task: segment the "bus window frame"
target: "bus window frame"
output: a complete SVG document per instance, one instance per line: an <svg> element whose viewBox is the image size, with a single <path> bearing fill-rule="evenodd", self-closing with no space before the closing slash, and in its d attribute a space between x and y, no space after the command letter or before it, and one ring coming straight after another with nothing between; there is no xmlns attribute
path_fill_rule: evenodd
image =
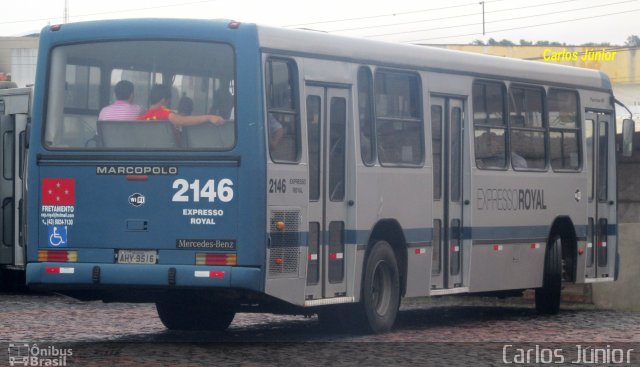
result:
<svg viewBox="0 0 640 367"><path fill-rule="evenodd" d="M375 110L375 100L374 95L375 91L374 86L374 80L373 73L370 66L363 65L358 68L356 79L357 86L358 110L358 131L360 155L363 165L370 167L375 166L378 161L377 146L376 121ZM367 100L368 106L367 107L370 119L368 126L370 137L370 146L369 148L371 156L370 162L364 159L362 148L363 127L360 112L360 84L361 80L360 78L361 72L366 76L368 84L368 91L367 89L368 96Z"/></svg>
<svg viewBox="0 0 640 367"><path fill-rule="evenodd" d="M100 106L102 102L103 84L105 76L104 71L107 66L102 62L89 57L86 58L70 57L67 62L66 66L72 65L77 67L82 66L89 68L94 67L98 68L99 75L98 92L98 106L97 110L92 109L89 105L89 97L87 97L87 103L86 108L78 107L67 107L63 104L63 109L82 114L90 114L96 112L99 114L101 107ZM90 84L90 77L87 81L87 88ZM80 63L85 60L88 63ZM48 70L47 76L50 75ZM48 87L48 79L47 81L47 89Z"/></svg>
<svg viewBox="0 0 640 367"><path fill-rule="evenodd" d="M298 64L295 58L274 55L270 55L266 57L263 65L264 69L263 77L264 83L264 99L265 103L264 108L264 125L266 136L266 146L271 162L275 164L280 164L295 165L300 164L302 155L301 111L300 96L300 73ZM271 66L271 62L275 60L285 63L290 66L294 66L290 69L292 72L292 82L291 84L295 116L296 134L295 138L296 148L296 156L294 160L277 160L273 158L272 150L269 144L269 134L268 117L271 112L280 113L281 109L273 109L270 107L271 101L271 92L266 92L272 87Z"/></svg>
<svg viewBox="0 0 640 367"><path fill-rule="evenodd" d="M596 123L598 130L596 136L598 140L596 149L597 155L594 159L597 159L595 169L595 176L594 199L599 203L608 203L610 195L609 193L610 185L609 181L610 179L611 165L609 153L613 150L615 151L615 145L611 148L611 135L609 130L613 124L615 127L615 120L613 120L613 114L610 114L611 118L602 120L598 119ZM598 226L601 219L607 220L607 217L601 218L596 221ZM606 149L602 149L602 145L606 145ZM605 156L601 156L602 152L604 152ZM600 143L604 139L604 144ZM617 191L613 194L617 196ZM605 136L601 136L604 132ZM600 196L602 192L604 196ZM602 171L605 174L601 175Z"/></svg>
<svg viewBox="0 0 640 367"><path fill-rule="evenodd" d="M321 142L322 132L322 120L324 117L324 113L322 103L323 100L321 96L314 94L307 94L305 100L305 108L307 115L306 123L307 133L307 163L309 174L309 184L308 189L310 202L317 202L321 199L322 185L321 179L322 173L322 153L323 151ZM313 100L317 101L318 115L318 121L314 127L317 131L311 131L309 127L313 125L309 122L309 111L313 111L309 102ZM313 146L311 143L313 138L315 140ZM317 153L316 151L315 143L317 143Z"/></svg>
<svg viewBox="0 0 640 367"><path fill-rule="evenodd" d="M431 159L432 164L433 186L433 201L443 201L443 182L442 178L443 174L443 164L444 160L443 147L444 144L443 139L443 135L445 111L444 106L439 104L430 104L430 118L431 140L431 150L432 154ZM436 162L436 145L434 142L436 135L434 130L434 126L438 126L439 130L437 131L438 149L437 155L438 159ZM439 117L437 124L433 117L434 109L435 107L438 111Z"/></svg>
<svg viewBox="0 0 640 367"><path fill-rule="evenodd" d="M425 164L425 153L427 149L425 138L425 123L423 93L423 83L421 75L418 71L412 70L388 68L384 67L376 67L372 73L373 81L373 104L374 132L376 136L375 140L376 160L381 167L398 168L423 168ZM377 91L377 77L378 73L382 73L417 77L417 110L420 115L417 119L413 118L401 121L417 123L420 128L419 137L419 141L421 145L421 157L420 162L415 164L403 163L389 163L380 161L378 133L379 120L384 120L385 117L380 118L378 115ZM416 121L409 121L413 119Z"/></svg>
<svg viewBox="0 0 640 367"><path fill-rule="evenodd" d="M546 94L547 106L550 92L552 91L569 92L574 94L576 98L576 126L575 130L564 128L551 128L549 121L549 110L547 107L547 122L549 133L549 147L548 145L549 153L549 165L553 172L566 173L571 173L582 172L584 163L583 152L583 123L582 110L580 102L580 94L578 90L566 88L549 87ZM551 163L551 131L576 131L576 139L578 143L578 167L575 169L555 169Z"/></svg>
<svg viewBox="0 0 640 367"><path fill-rule="evenodd" d="M520 172L548 172L550 164L549 161L549 127L547 111L547 95L545 86L537 84L510 83L507 92L508 104L507 108L508 114L507 120L509 129L509 146L508 157L509 163L508 165L512 170ZM511 136L512 129L523 131L542 131L544 134L544 145L545 163L544 168L514 167L512 163L511 155L513 146ZM511 122L511 93L512 89L536 90L541 92L541 105L542 109L541 113L543 128L513 128Z"/></svg>
<svg viewBox="0 0 640 367"><path fill-rule="evenodd" d="M171 154L180 153L205 152L229 152L234 150L238 143L238 124L234 126L235 141L231 147L223 149L202 148L196 149L175 149L153 148L143 149L134 147L128 148L122 148L80 147L55 147L49 144L45 139L47 131L48 117L48 108L51 77L52 59L51 55L56 48L80 45L125 42L152 42L156 41L171 42L181 42L177 39L153 38L134 38L132 39L113 39L89 42L64 43L56 45L50 49L46 69L44 88L44 100L42 108L43 114L42 119L43 125L41 131L40 141L41 147L47 151L58 152L88 152L92 153L111 152L134 152L167 153ZM98 101L99 105L106 102L105 106L99 107L97 111L72 107L68 108L63 106L63 115L65 110L77 114L96 114L96 132L97 130L97 120L100 110L109 105L111 89L111 76L114 69L122 69L126 66L121 62L105 63L104 60L97 60L91 57L69 57L65 65L95 66L99 68L100 80L98 91ZM229 46L233 69L231 73L235 85L234 104L234 111L237 111L238 79L237 66L237 54L234 44L224 41L198 40L189 40L185 42L207 45L222 45ZM174 75L172 71L160 71L156 72L148 71L153 74L160 74L163 80L168 76ZM137 63L133 70L144 71ZM78 64L78 61L86 61L86 64ZM234 112L234 119L238 113Z"/></svg>
<svg viewBox="0 0 640 367"><path fill-rule="evenodd" d="M586 168L587 172L588 198L589 203L593 203L595 196L595 183L596 179L595 172L596 164L595 166L596 152L596 138L597 120L584 117L584 139L585 158L582 173ZM590 124L591 131L591 146L588 146L587 139L588 139L587 132L587 125ZM591 159L588 158L590 154Z"/></svg>
<svg viewBox="0 0 640 367"><path fill-rule="evenodd" d="M489 171L508 171L511 167L511 142L509 116L509 104L508 95L509 89L504 80L486 79L476 79L472 81L471 96L471 123L473 126L473 149L474 153L473 160L474 164L477 169ZM473 114L475 113L475 109L473 109L473 87L477 84L500 84L502 88L502 99L503 103L502 107L503 111L503 125L500 126L487 124L476 124ZM504 129L505 139L505 165L502 167L478 167L476 161L475 131L476 127L487 129ZM486 98L483 99L486 103ZM484 95L486 96L486 91Z"/></svg>

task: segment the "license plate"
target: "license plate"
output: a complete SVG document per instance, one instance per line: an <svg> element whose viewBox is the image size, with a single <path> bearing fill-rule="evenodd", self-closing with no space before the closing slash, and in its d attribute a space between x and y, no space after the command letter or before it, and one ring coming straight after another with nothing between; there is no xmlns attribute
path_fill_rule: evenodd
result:
<svg viewBox="0 0 640 367"><path fill-rule="evenodd" d="M158 259L158 255L157 251L153 250L118 250L117 255L117 262L120 264L156 264Z"/></svg>

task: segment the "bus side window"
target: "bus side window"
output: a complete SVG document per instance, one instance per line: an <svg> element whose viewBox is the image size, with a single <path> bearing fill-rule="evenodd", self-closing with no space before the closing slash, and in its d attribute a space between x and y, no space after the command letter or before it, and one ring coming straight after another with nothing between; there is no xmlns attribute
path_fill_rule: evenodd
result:
<svg viewBox="0 0 640 367"><path fill-rule="evenodd" d="M574 171L580 169L580 153L579 144L580 134L578 122L578 112L577 93L573 91L567 91L554 89L550 89L548 97L550 139L550 155L551 165L554 170L570 170Z"/></svg>
<svg viewBox="0 0 640 367"><path fill-rule="evenodd" d="M472 89L473 99L474 143L476 167L482 169L502 169L506 168L507 161L506 156L506 146L507 131L504 99L505 97L505 89L503 83L493 82L475 82Z"/></svg>
<svg viewBox="0 0 640 367"><path fill-rule="evenodd" d="M91 65L73 64L66 64L64 59L56 57L53 67L65 81L59 84L57 89L51 86L49 92L52 101L49 105L48 114L51 118L45 134L45 141L48 146L70 148L84 148L87 141L96 135L95 117L99 110L99 104L101 76L99 67Z"/></svg>
<svg viewBox="0 0 640 367"><path fill-rule="evenodd" d="M406 73L386 71L378 71L375 75L376 121L376 138L378 158L382 165L391 166L421 166L424 160L423 122L420 91L420 79L418 75Z"/></svg>
<svg viewBox="0 0 640 367"><path fill-rule="evenodd" d="M372 78L370 70L365 67L361 67L358 72L358 98L359 116L360 138L360 148L362 160L365 165L373 165L375 162L375 144L374 140L375 136L373 116L373 106L372 97L373 93L372 86Z"/></svg>
<svg viewBox="0 0 640 367"><path fill-rule="evenodd" d="M298 78L296 66L294 60L270 58L266 64L266 79L267 113L265 121L268 138L269 152L273 161L289 163L298 161L300 157L300 127L298 93Z"/></svg>
<svg viewBox="0 0 640 367"><path fill-rule="evenodd" d="M433 196L434 200L440 200L442 197L442 166L443 162L442 153L442 138L443 116L442 106L436 105L431 105L432 144L433 166Z"/></svg>
<svg viewBox="0 0 640 367"><path fill-rule="evenodd" d="M509 94L510 106L509 114L510 132L510 146L511 160L513 168L517 170L521 169L546 170L547 132L544 112L543 109L543 96L544 92L542 88L522 87L512 87Z"/></svg>

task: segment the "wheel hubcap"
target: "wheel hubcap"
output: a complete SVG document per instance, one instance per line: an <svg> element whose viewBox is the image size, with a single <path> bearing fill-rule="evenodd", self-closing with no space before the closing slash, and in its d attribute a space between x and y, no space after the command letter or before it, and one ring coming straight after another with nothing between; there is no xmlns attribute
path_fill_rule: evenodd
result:
<svg viewBox="0 0 640 367"><path fill-rule="evenodd" d="M377 264L374 272L371 291L372 301L376 313L381 316L386 314L389 307L391 294L390 290L391 284L391 272L388 264L382 261Z"/></svg>

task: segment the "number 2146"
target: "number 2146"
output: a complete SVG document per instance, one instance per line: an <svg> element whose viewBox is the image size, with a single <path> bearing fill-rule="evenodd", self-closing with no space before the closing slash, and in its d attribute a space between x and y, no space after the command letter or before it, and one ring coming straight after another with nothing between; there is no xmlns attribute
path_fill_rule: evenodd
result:
<svg viewBox="0 0 640 367"><path fill-rule="evenodd" d="M191 198L190 195L191 193L193 202L198 202L202 199L206 199L210 202L214 202L216 198L223 202L228 202L232 200L234 195L232 180L226 178L218 181L216 186L215 180L211 179L207 180L202 186L199 179L195 179L191 183L184 179L176 179L173 183L172 188L179 190L173 194L172 202L189 202Z"/></svg>

